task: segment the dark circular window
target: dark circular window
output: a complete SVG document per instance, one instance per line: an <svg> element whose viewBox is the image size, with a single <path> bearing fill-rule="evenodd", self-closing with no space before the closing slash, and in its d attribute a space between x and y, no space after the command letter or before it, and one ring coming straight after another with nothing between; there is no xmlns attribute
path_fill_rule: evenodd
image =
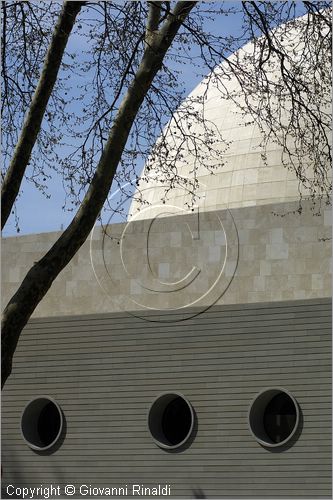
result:
<svg viewBox="0 0 333 500"><path fill-rule="evenodd" d="M252 433L258 442L266 446L280 446L288 441L296 431L299 421L299 411L297 403L293 396L283 389L274 388L268 389L260 393L254 400L250 408L249 415L249 425Z"/></svg>
<svg viewBox="0 0 333 500"><path fill-rule="evenodd" d="M63 421L61 410L57 403L48 397L43 396L32 401L27 405L22 415L21 422L21 429L23 437L30 447L37 450L45 450L51 447L56 442L60 435L62 429Z"/></svg>
<svg viewBox="0 0 333 500"><path fill-rule="evenodd" d="M182 395L175 393L168 393L160 396L155 400L150 409L148 419L148 427L156 443L160 446L166 448L175 448L181 446L189 437L193 429L194 417L193 410L190 404Z"/></svg>
<svg viewBox="0 0 333 500"><path fill-rule="evenodd" d="M264 414L264 428L269 438L275 443L279 443L286 440L290 435L295 427L296 419L296 408L294 403L290 396L284 392L275 395L267 405Z"/></svg>

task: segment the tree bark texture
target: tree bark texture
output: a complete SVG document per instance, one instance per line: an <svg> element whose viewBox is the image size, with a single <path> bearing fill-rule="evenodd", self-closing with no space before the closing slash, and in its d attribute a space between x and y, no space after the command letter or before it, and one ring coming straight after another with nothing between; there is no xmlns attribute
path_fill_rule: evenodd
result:
<svg viewBox="0 0 333 500"><path fill-rule="evenodd" d="M43 258L31 267L19 288L4 310L2 325L2 388L11 372L13 357L20 334L36 307L45 295L55 279L62 270L70 261L88 237L108 195L118 165L134 120L155 76L162 64L163 60L179 29L197 2L181 1L176 4L174 11L170 13L161 27L149 41L135 76L124 97L114 121L106 144L96 169L95 174L88 190L76 214L71 223Z"/></svg>

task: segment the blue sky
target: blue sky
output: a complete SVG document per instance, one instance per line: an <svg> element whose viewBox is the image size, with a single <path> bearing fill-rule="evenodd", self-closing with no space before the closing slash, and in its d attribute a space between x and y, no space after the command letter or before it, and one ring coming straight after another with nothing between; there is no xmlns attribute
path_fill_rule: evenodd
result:
<svg viewBox="0 0 333 500"><path fill-rule="evenodd" d="M26 181L23 182L21 192L16 205L19 220L20 234L27 234L54 231L66 228L73 216L73 212L68 212L61 209L64 204L65 196L61 178L52 171L52 179L48 182L48 190L51 197L48 199L30 183ZM207 26L207 30L217 33L233 34L238 32L240 28L240 16L234 15L229 17L221 17L213 22L209 22ZM201 79L195 74L195 70L190 64L182 69L185 93L189 94ZM12 215L3 231L3 236L10 236L17 235L14 217ZM69 43L68 50L80 53L81 47L81 41L79 37L72 36ZM72 80L72 87L75 87L75 80Z"/></svg>
<svg viewBox="0 0 333 500"><path fill-rule="evenodd" d="M20 195L16 205L19 220L20 234L27 234L61 230L67 226L75 213L62 210L64 204L65 196L61 178L52 171L52 178L48 184L48 190L51 198L47 199L30 183L24 180ZM206 29L217 34L239 34L241 27L241 16L237 14L226 17L222 16L212 22L208 22ZM185 93L188 94L199 83L200 79L196 74L196 70L189 64L183 67L182 73ZM4 236L10 236L17 235L14 218L13 215L8 221L3 233ZM78 37L72 36L68 47L69 51L75 51L79 54L82 49L80 45L81 41ZM76 83L73 77L72 86L74 89ZM235 3L239 8L239 2ZM228 5L232 5L231 1Z"/></svg>

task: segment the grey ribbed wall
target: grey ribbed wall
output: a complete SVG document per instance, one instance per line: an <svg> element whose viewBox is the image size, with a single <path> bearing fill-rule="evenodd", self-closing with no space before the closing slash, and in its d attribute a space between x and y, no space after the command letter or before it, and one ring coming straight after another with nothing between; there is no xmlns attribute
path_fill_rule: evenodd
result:
<svg viewBox="0 0 333 500"><path fill-rule="evenodd" d="M331 309L328 299L215 307L196 318L176 323L149 322L118 314L32 320L24 331L15 358L13 373L4 391L2 403L2 420L4 483L37 486L41 484L91 484L95 486L117 486L143 483L147 486L158 483L170 484L172 497L193 497L193 491L200 489L206 497L330 497L331 470L330 369ZM303 427L287 449L273 452L261 447L251 436L247 426L247 413L250 402L258 392L269 385L287 388L296 398L302 411ZM181 391L192 403L197 415L196 435L190 446L180 453L169 453L154 445L147 428L147 412L152 401L161 391ZM67 423L66 435L61 445L53 454L43 455L35 453L24 444L20 435L20 416L23 408L30 399L43 394L55 398L62 407Z"/></svg>

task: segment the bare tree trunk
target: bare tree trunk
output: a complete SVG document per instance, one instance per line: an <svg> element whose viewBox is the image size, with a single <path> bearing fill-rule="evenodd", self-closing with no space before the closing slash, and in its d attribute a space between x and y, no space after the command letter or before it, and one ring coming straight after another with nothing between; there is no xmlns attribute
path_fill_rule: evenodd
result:
<svg viewBox="0 0 333 500"><path fill-rule="evenodd" d="M1 221L1 230L5 226L19 191L23 177L39 132L48 102L56 81L66 46L77 16L81 8L86 2L74 1L67 1L64 4L57 23L54 30L50 44L45 59L41 74L35 91L16 147L2 186L1 197L1 206L2 210Z"/></svg>
<svg viewBox="0 0 333 500"><path fill-rule="evenodd" d="M153 15L154 21L149 17L146 36L146 48L141 63L131 84L122 102L112 127L104 150L97 167L94 177L77 213L71 223L45 256L29 270L21 285L4 310L2 325L2 388L11 372L12 360L20 334L36 307L45 295L55 279L61 271L70 261L88 237L108 195L112 182L134 120L155 76L162 64L163 60L179 29L186 18L194 7L197 2L182 1L177 3L173 12L169 14L161 28L152 33L150 23L156 28L156 11ZM157 3L151 3L151 9L156 8Z"/></svg>

